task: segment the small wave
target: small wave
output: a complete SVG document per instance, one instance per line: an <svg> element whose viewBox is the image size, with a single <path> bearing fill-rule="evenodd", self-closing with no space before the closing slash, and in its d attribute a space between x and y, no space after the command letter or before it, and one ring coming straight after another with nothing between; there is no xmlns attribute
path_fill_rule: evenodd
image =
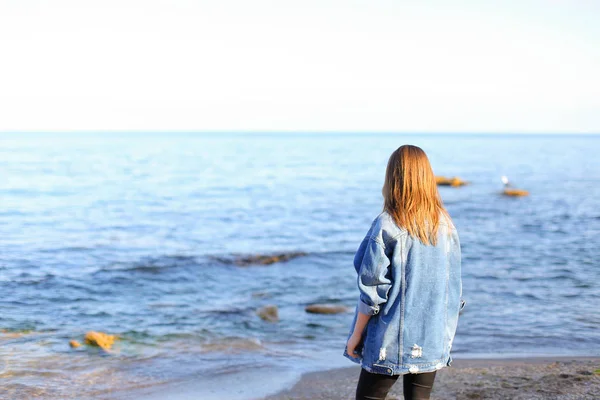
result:
<svg viewBox="0 0 600 400"><path fill-rule="evenodd" d="M68 246L66 247L61 247L42 249L39 250L40 253L48 253L53 254L61 252L83 252L88 251L95 250L99 247L95 246Z"/></svg>
<svg viewBox="0 0 600 400"><path fill-rule="evenodd" d="M160 273L166 270L182 267L194 266L199 264L196 256L174 255L172 256L168 256L145 258L136 263L130 264L119 263L101 268L93 273L118 271L137 272L155 274Z"/></svg>
<svg viewBox="0 0 600 400"><path fill-rule="evenodd" d="M182 306L182 304L176 303L152 303L148 304L148 307L153 308L178 308Z"/></svg>
<svg viewBox="0 0 600 400"><path fill-rule="evenodd" d="M11 282L16 283L20 285L30 285L34 286L45 283L52 280L56 278L56 275L49 273L42 275L34 275L27 272L23 272L18 275L10 280Z"/></svg>
<svg viewBox="0 0 600 400"><path fill-rule="evenodd" d="M213 309L212 309L205 311L206 313L211 314L233 315L241 315L246 314L250 312L252 312L256 309L253 307L240 307L236 308Z"/></svg>

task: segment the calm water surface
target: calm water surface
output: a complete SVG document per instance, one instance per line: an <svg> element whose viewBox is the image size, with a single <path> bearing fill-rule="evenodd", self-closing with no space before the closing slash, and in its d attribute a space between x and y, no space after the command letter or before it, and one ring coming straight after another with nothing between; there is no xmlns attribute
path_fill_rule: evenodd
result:
<svg viewBox="0 0 600 400"><path fill-rule="evenodd" d="M166 383L216 380L263 371L289 376L312 369L354 365L341 355L358 295L352 258L371 221L382 209L381 187L388 155L401 144L416 144L427 152L436 174L462 177L472 184L459 188L440 187L441 195L458 229L462 244L464 295L468 303L460 322L454 346L454 356L565 354L600 355L600 175L600 136L342 135L206 135L162 134L0 135L0 330L0 374L6 398L106 398L138 394ZM268 266L241 267L216 260L239 255L300 251L308 255ZM68 347L71 339L81 340L88 330L98 330L121 335L112 353ZM316 315L304 312L307 303L340 303L352 309L348 314ZM530 191L529 198L502 197L500 175L507 175L514 185ZM279 307L279 323L261 321L255 310L270 303ZM243 381L230 379L230 388L245 386Z"/></svg>

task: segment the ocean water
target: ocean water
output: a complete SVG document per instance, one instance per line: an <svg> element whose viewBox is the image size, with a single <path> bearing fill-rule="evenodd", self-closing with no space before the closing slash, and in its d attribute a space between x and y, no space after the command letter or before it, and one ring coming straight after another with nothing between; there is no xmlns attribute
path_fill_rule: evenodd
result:
<svg viewBox="0 0 600 400"><path fill-rule="evenodd" d="M461 188L440 187L440 193L458 229L462 246L464 296L468 303L462 315L453 349L454 356L600 355L600 136L548 135L191 134L4 134L0 136L0 355L1 398L150 398L150 393L177 387L205 398L249 398L276 388L265 381L271 377L284 386L304 371L354 365L342 356L358 293L352 259L373 218L382 210L381 189L387 158L400 144L416 144L426 151L437 175L459 176L471 183ZM70 349L69 339L81 340L89 329L121 335L111 353L87 347ZM306 255L271 265L240 266L222 261L240 255L271 254L303 251ZM305 305L324 302L346 305L350 312L331 316L305 313ZM531 191L527 198L501 197L501 175L507 175L515 186ZM280 322L264 322L255 311L266 304L278 306Z"/></svg>

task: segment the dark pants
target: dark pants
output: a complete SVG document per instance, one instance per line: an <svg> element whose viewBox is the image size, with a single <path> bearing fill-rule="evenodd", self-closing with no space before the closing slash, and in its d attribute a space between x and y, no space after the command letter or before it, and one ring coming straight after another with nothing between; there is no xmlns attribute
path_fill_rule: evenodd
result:
<svg viewBox="0 0 600 400"><path fill-rule="evenodd" d="M361 371L356 391L356 400L384 400L392 387L400 375L390 375L371 373L362 368ZM435 377L436 371L431 372L403 375L404 400L429 400Z"/></svg>

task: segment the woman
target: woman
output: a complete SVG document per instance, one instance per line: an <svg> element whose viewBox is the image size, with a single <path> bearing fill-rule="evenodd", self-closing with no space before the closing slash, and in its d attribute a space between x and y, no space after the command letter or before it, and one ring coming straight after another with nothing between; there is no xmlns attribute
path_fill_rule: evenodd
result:
<svg viewBox="0 0 600 400"><path fill-rule="evenodd" d="M429 399L436 371L451 364L450 352L457 325L459 312L465 304L462 299L461 254L458 233L440 198L434 175L427 156L421 148L410 145L403 145L393 152L388 161L383 189L384 204L383 211L376 217L356 253L354 263L360 295L343 355L362 367L356 391L356 399L384 399L397 378L403 374L404 399Z"/></svg>

